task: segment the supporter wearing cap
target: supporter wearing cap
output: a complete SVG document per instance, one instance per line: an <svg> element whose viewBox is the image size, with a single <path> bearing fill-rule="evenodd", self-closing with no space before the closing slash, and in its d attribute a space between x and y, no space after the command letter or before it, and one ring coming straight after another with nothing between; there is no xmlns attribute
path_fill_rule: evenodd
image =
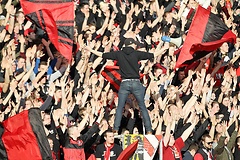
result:
<svg viewBox="0 0 240 160"><path fill-rule="evenodd" d="M151 59L155 56L157 56L163 52L165 52L166 48L164 48L161 50L156 51L154 54L146 52L141 51L137 51L134 49L137 49L137 45L139 45L139 42L138 42L132 38L127 38L124 42L125 47L122 50L113 52L104 53L94 50L92 50L89 46L85 48L98 56L108 59L117 60L119 65L121 74L122 80L118 94L118 104L114 126L115 133L118 133L122 116L122 111L126 101L129 93L133 93L137 100L144 120L144 124L146 129L146 132L150 134L152 133L152 129L149 115L148 114L144 101L144 88L139 79L140 78L139 71L139 67L138 62L141 60L147 59Z"/></svg>

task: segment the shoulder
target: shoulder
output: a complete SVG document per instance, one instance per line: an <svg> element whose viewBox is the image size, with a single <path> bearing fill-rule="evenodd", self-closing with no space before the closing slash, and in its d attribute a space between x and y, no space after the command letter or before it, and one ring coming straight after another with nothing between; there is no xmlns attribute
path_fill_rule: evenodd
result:
<svg viewBox="0 0 240 160"><path fill-rule="evenodd" d="M176 139L175 143L178 147L183 148L185 144L184 143L183 139L180 137Z"/></svg>
<svg viewBox="0 0 240 160"><path fill-rule="evenodd" d="M203 156L199 153L196 153L194 157L194 160L203 160Z"/></svg>
<svg viewBox="0 0 240 160"><path fill-rule="evenodd" d="M99 144L98 146L97 144L96 150L100 150L105 149L104 144Z"/></svg>
<svg viewBox="0 0 240 160"><path fill-rule="evenodd" d="M122 150L122 147L117 144L114 144L114 148L119 149L117 150Z"/></svg>

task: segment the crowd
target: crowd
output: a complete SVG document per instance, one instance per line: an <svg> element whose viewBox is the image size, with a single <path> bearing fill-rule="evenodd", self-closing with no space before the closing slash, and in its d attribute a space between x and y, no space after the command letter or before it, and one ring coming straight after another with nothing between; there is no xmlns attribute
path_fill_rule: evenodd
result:
<svg viewBox="0 0 240 160"><path fill-rule="evenodd" d="M240 114L240 71L239 67L240 43L240 4L238 0L167 0L163 1L153 0L109 0L103 1L91 0L75 1L75 18L73 56L71 62L61 55L50 42L46 34L27 19L23 13L19 1L2 0L0 10L0 36L1 58L0 86L1 90L0 105L0 122L23 111L35 107L40 108L44 127L52 152L53 159L86 159L95 156L97 160L115 160L121 152L121 147L114 143L114 134L148 134L163 135L163 160L240 160L240 131L239 126ZM235 44L224 42L221 47L195 62L191 67L174 69L179 53L176 44L162 41L161 36L167 36L174 38L181 37L185 40L191 21L190 11L196 9L199 4L220 17L232 32L236 34L237 39ZM145 90L142 99L136 96L136 92L131 92L125 97L126 101L122 102L123 92L118 94L118 90L103 77L102 72L106 66L119 66L114 56L103 55L108 52L121 51L132 45L130 38L134 39L134 44L139 53L148 52L149 57L138 61L139 75L138 88L141 81L141 92ZM125 59L120 69L126 64L129 59ZM160 154L156 153L154 160L159 158ZM157 53L153 57L149 53ZM117 110L119 104L123 108ZM130 86L136 83L131 81ZM149 116L150 123L146 122ZM101 57L96 53L101 52Z"/></svg>

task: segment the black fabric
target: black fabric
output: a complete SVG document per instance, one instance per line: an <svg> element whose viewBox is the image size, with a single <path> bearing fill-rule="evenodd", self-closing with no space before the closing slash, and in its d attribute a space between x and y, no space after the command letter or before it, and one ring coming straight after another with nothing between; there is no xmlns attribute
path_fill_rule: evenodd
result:
<svg viewBox="0 0 240 160"><path fill-rule="evenodd" d="M50 146L48 142L42 122L40 109L35 108L31 108L28 113L29 121L31 125L33 132L34 132L37 139L39 148L42 156L43 160L51 160L52 158Z"/></svg>
<svg viewBox="0 0 240 160"><path fill-rule="evenodd" d="M202 148L201 147L198 151L198 154L199 152L202 156L204 160L207 160L208 159L208 155L204 152Z"/></svg>
<svg viewBox="0 0 240 160"><path fill-rule="evenodd" d="M140 77L139 72L139 68L138 61L146 59L151 59L155 56L151 53L139 51L134 50L132 47L124 47L123 50L119 51L113 52L104 53L102 57L108 59L117 60L120 67L120 72L122 80L123 79L139 79Z"/></svg>
<svg viewBox="0 0 240 160"><path fill-rule="evenodd" d="M105 69L101 72L101 74L105 79L109 81L112 86L112 88L115 89L113 90L117 92L119 90L121 81L121 77L119 68L118 68L115 66L111 67L113 66L107 66L103 68Z"/></svg>
<svg viewBox="0 0 240 160"><path fill-rule="evenodd" d="M7 156L6 150L3 143L2 138L1 138L0 139L0 158L3 160L7 160L8 159ZM4 129L2 125L0 125L0 137L3 137L2 136L4 132Z"/></svg>
<svg viewBox="0 0 240 160"><path fill-rule="evenodd" d="M221 39L223 35L227 32L228 32L229 29L228 28L225 24L220 18L219 20L219 17L214 14L210 13L210 14L207 25L206 24L206 29L204 33L204 38L203 36L202 42L208 42L215 41Z"/></svg>
<svg viewBox="0 0 240 160"><path fill-rule="evenodd" d="M114 143L114 147L111 149L110 154L110 160L117 160L117 158L120 154L122 151L122 149L119 145L115 144ZM104 153L106 149L105 150L105 145L103 144L101 144L97 146L96 151L96 155L95 153L96 158L101 158L101 160L104 160Z"/></svg>

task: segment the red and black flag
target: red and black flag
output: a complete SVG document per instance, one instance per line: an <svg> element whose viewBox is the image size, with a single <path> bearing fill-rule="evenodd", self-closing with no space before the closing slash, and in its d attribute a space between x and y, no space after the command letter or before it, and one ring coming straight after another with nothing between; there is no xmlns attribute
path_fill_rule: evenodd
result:
<svg viewBox="0 0 240 160"><path fill-rule="evenodd" d="M120 87L121 80L120 69L119 71L119 66L105 66L103 72L102 70L101 74L106 80L110 82L110 83L113 87L115 91L118 91Z"/></svg>
<svg viewBox="0 0 240 160"><path fill-rule="evenodd" d="M27 110L20 113L3 121L0 127L0 137L1 135L0 144L0 155L1 159L16 160L51 160L52 158L50 147L44 130L41 115L40 110L36 108L31 109Z"/></svg>
<svg viewBox="0 0 240 160"><path fill-rule="evenodd" d="M215 15L208 10L205 9L199 5L194 16L188 32L184 43L182 47L178 58L176 64L175 69L182 67L180 66L185 66L203 57L209 53L217 49L218 48L225 42L235 43L236 39L236 35L231 31L229 29L223 21L216 15Z"/></svg>
<svg viewBox="0 0 240 160"><path fill-rule="evenodd" d="M74 2L71 0L20 0L22 8L24 13L31 21L35 23L38 28L40 28L46 32L50 40L58 51L66 58L70 61L71 61L72 55L73 37L74 29Z"/></svg>

